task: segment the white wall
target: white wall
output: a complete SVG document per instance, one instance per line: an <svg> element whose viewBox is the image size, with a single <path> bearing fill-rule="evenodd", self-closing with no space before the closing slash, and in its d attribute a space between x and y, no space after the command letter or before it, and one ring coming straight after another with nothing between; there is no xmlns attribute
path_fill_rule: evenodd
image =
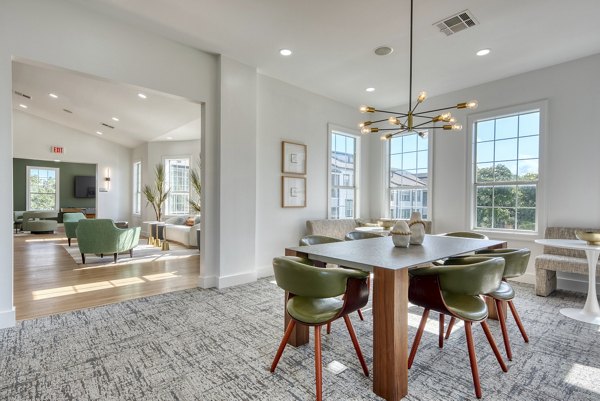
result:
<svg viewBox="0 0 600 401"><path fill-rule="evenodd" d="M218 191L213 190L219 177L218 148L219 127L217 118L218 94L218 74L216 57L109 18L64 0L3 0L0 4L0 178L7 187L12 187L12 148L11 91L12 83L11 62L13 57L24 58L103 77L114 81L132 84L180 96L204 104L202 117L204 132L202 139L206 155L203 159L204 186L206 190L203 204L206 209L219 211ZM14 324L12 238L11 228L12 218L12 192L6 191L0 194L0 328ZM214 251L218 237L212 233L218 228L218 218L204 218L201 275L215 275L219 265L218 254Z"/></svg>
<svg viewBox="0 0 600 401"><path fill-rule="evenodd" d="M545 214L540 220L540 226L600 227L600 180L597 173L600 169L600 159L597 154L600 147L600 135L594 119L600 109L600 81L597 76L600 69L600 54L585 58L428 99L423 106L433 109L472 99L479 100L479 109L467 112L457 111L453 113L465 128L462 132L438 132L434 134L433 175L433 219L435 232L443 232L469 229L467 191L470 184L467 178L467 160L470 147L467 141L467 113L478 113L544 99L548 100L548 124L546 136L546 153L542 156L545 169L540 179L544 188ZM536 238L517 238L498 235L494 237L508 239L510 247L529 247L533 252L525 281L534 282L534 256L542 252L541 247L532 242ZM559 287L586 290L583 284L559 280ZM374 165L373 170L377 171L380 166Z"/></svg>
<svg viewBox="0 0 600 401"><path fill-rule="evenodd" d="M110 190L106 192L97 192L96 202L97 206L97 217L118 220L127 220L130 214L131 196L130 185L131 175L129 170L130 160L130 149L109 141L83 133L59 124L16 110L13 115L13 157L46 160L60 159L62 162L89 163L97 164L98 182L100 186L104 185L105 169L110 168ZM50 152L50 146L61 146L65 149L65 153L61 155L55 155Z"/></svg>
<svg viewBox="0 0 600 401"><path fill-rule="evenodd" d="M271 266L273 257L283 255L285 247L296 246L299 240L305 233L305 221L311 219L327 219L328 123L355 130L361 117L358 110L265 76L258 75L258 138L256 230L256 265L260 276L272 272ZM307 208L281 208L281 140L286 140L307 144ZM363 167L360 176L360 217L370 217L370 181L368 173L370 162L369 157L371 142L364 140L361 145L361 163Z"/></svg>

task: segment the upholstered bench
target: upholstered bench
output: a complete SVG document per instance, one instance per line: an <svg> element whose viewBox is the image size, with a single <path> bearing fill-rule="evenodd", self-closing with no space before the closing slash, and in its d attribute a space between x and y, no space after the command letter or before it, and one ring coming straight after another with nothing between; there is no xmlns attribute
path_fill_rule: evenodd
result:
<svg viewBox="0 0 600 401"><path fill-rule="evenodd" d="M547 296L553 292L557 286L557 282L556 271L583 274L588 275L588 265L585 253L584 251L544 246L543 254L536 257L535 261L536 277L535 291L537 296ZM596 231L600 231L600 229L592 229L561 227L548 227L545 231L545 238L554 239L577 239L575 235L575 230ZM599 267L596 274L600 275L600 269Z"/></svg>
<svg viewBox="0 0 600 401"><path fill-rule="evenodd" d="M358 227L369 225L376 225L376 220L356 219L322 219L320 220L308 220L306 223L307 231L307 235L322 235L340 239L343 240L346 234L354 230ZM425 229L426 233L431 233L431 221L425 221Z"/></svg>

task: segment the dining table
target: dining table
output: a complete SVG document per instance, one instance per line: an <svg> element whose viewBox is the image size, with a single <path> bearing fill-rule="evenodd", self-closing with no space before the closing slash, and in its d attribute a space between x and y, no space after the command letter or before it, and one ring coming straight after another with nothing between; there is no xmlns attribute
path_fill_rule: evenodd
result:
<svg viewBox="0 0 600 401"><path fill-rule="evenodd" d="M506 248L505 241L426 235L421 245L411 245L407 248L395 247L390 236L368 239L288 248L284 249L287 256L298 256L310 259L320 266L324 266L329 263L373 273L373 291L372 296L373 318L373 392L387 401L399 401L408 394L408 302L409 270L430 265L431 262L484 249ZM309 343L309 327L297 324L287 344L300 346ZM291 317L284 311L284 329ZM287 292L284 297L287 302Z"/></svg>

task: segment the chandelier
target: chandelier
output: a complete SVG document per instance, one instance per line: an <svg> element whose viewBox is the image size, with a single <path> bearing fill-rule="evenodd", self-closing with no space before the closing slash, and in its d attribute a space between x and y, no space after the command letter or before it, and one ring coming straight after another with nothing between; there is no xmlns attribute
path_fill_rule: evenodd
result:
<svg viewBox="0 0 600 401"><path fill-rule="evenodd" d="M412 97L413 43L413 0L411 0L410 7L410 50L409 95L408 110L405 114L393 111L380 110L370 106L360 106L360 113L377 113L392 114L389 118L378 120L361 122L359 125L363 134L376 133L384 133L381 137L382 140L388 140L395 136L412 133L416 133L423 138L427 135L427 130L441 129L446 130L462 130L462 125L456 123L456 121L448 110L455 109L472 109L476 108L478 104L476 100L466 102L462 102L455 105L441 108L417 112L418 106L425 101L427 95L425 91L419 93L413 108ZM390 128L382 128L374 125L386 122L396 127ZM446 123L441 125L434 125L439 122Z"/></svg>

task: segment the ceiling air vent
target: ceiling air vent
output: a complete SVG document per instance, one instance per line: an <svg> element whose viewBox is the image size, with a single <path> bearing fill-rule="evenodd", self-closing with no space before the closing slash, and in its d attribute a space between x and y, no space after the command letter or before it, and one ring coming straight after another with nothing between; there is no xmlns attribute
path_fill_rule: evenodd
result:
<svg viewBox="0 0 600 401"><path fill-rule="evenodd" d="M102 123L101 124L102 126L112 129L114 129L114 126L108 125L110 124Z"/></svg>
<svg viewBox="0 0 600 401"><path fill-rule="evenodd" d="M15 90L14 93L15 94L24 98L31 100L31 96L28 95L21 92Z"/></svg>
<svg viewBox="0 0 600 401"><path fill-rule="evenodd" d="M439 30L448 36L459 32L466 29L474 26L478 24L477 20L469 10L465 10L452 16L446 18L434 24Z"/></svg>

